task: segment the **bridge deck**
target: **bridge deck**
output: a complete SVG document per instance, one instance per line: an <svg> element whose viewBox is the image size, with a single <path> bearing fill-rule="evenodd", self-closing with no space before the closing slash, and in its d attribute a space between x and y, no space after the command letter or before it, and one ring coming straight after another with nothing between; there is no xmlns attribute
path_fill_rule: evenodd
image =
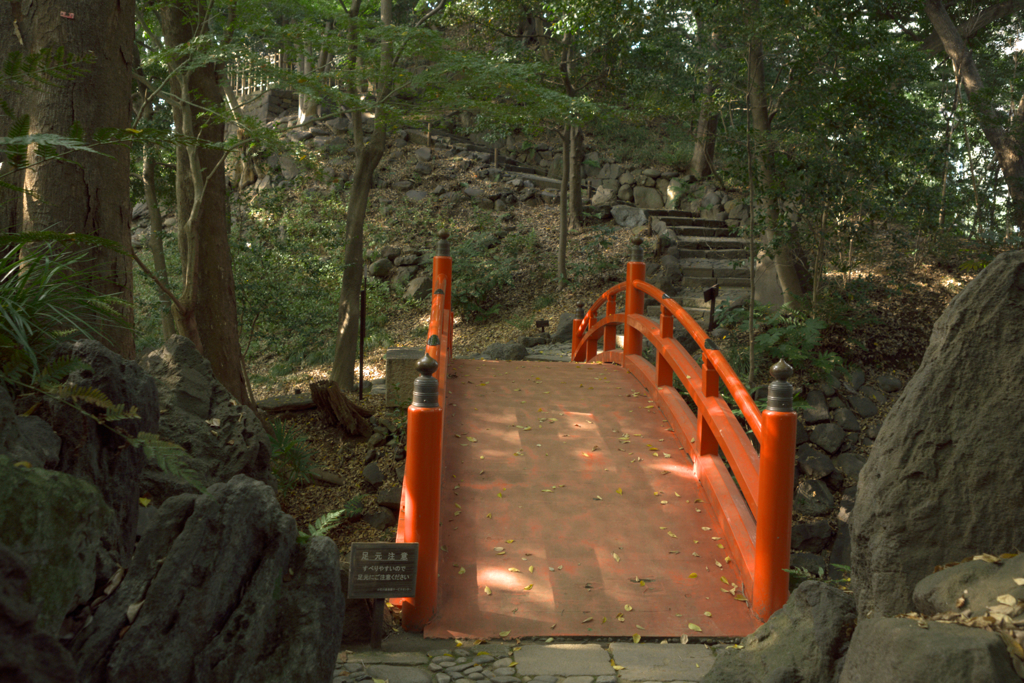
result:
<svg viewBox="0 0 1024 683"><path fill-rule="evenodd" d="M494 637L508 630L510 636L744 636L761 624L740 597L739 580L729 547L692 472L692 463L641 386L626 370L614 365L456 360L450 364L443 449L438 613L425 629L427 637Z"/></svg>

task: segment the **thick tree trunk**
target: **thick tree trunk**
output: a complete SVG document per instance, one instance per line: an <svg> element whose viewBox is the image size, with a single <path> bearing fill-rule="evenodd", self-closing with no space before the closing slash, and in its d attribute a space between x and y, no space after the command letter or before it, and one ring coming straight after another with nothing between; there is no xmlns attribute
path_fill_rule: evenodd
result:
<svg viewBox="0 0 1024 683"><path fill-rule="evenodd" d="M61 48L69 58L79 61L83 73L70 81L20 90L16 109L30 117L29 134L71 135L73 125L81 128L87 142L102 128L124 129L130 126L135 0L98 0L72 20L60 16L67 7L53 0L39 0L33 3L6 3L11 21L0 24L5 50L33 54L48 48ZM98 327L104 345L129 359L135 356L131 308L133 283L130 250L129 151L127 145L115 144L96 149L103 154L77 152L41 162L36 145L29 148L23 177L20 216L5 210L5 220L21 220L20 229L27 231L49 230L101 237L119 244L123 253L100 247L88 248L89 258L81 262L89 274L89 286L97 292L116 295L126 303L120 310L128 325L101 323Z"/></svg>
<svg viewBox="0 0 1024 683"><path fill-rule="evenodd" d="M707 81L704 87L701 101L693 154L690 165L690 174L699 179L713 173L714 158L717 129L720 116L714 102L714 98L716 90L714 82L715 75L712 67L709 63L706 75ZM710 47L713 51L717 43L717 36L713 31L710 36ZM700 21L698 21L698 35L706 34Z"/></svg>
<svg viewBox="0 0 1024 683"><path fill-rule="evenodd" d="M228 236L227 199L223 153L215 149L178 145L176 149L176 196L179 243L182 258L184 290L180 299L184 310L175 308L175 321L180 333L189 336L210 362L214 374L235 398L245 405L254 406L243 366L237 324L235 289ZM181 134L213 143L223 142L224 126L219 120L200 115L199 106L212 108L220 104L223 92L218 82L216 64L207 64L191 72L181 71L173 80L173 108L175 128ZM171 47L185 44L206 29L191 18L201 14L192 0L180 0L160 11L165 42Z"/></svg>
<svg viewBox="0 0 1024 683"><path fill-rule="evenodd" d="M1015 112L1008 114L1001 113L995 103L996 92L986 87L975 60L945 8L942 0L924 0L925 11L946 53L950 57L955 72L961 80L968 104L977 116L982 131L994 151L1007 186L1011 201L1011 219L1018 230L1024 230L1024 97L1020 101Z"/></svg>
<svg viewBox="0 0 1024 683"><path fill-rule="evenodd" d="M763 188L771 188L773 184L774 161L770 141L765 139L771 128L764 76L763 50L760 38L752 37L748 47L748 98L752 116L752 127L758 133L755 154ZM763 252L760 259L773 264L786 306L792 305L802 292L792 248L784 242L776 247L774 258ZM778 201L770 196L767 203L767 218L762 245L769 245L776 240L776 227L779 223ZM752 2L756 10L753 15L759 15L759 1Z"/></svg>

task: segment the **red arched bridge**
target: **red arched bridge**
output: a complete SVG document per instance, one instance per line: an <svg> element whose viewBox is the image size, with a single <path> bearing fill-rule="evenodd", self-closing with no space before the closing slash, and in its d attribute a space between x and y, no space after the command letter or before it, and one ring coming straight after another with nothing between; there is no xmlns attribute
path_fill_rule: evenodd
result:
<svg viewBox="0 0 1024 683"><path fill-rule="evenodd" d="M445 233L433 263L433 297L429 337L408 414L407 462L397 541L420 543L415 597L402 600L403 627L432 637L563 636L745 636L785 603L787 599L796 420L792 407L791 369L781 362L775 366L766 410L759 410L715 343L679 305L646 281L640 241L636 238L625 281L606 291L588 311L578 310L573 330L572 363L502 362L452 359L451 262ZM700 348L699 362L674 338L680 324ZM658 323L643 315L647 296L661 305ZM723 384L751 431L750 437L719 390ZM644 338L653 350L653 365L641 353Z"/></svg>

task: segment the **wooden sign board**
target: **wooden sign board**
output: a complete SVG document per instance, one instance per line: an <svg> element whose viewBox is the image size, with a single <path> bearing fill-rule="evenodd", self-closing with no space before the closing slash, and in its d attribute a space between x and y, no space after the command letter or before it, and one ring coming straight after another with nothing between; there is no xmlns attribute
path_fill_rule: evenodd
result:
<svg viewBox="0 0 1024 683"><path fill-rule="evenodd" d="M388 543L353 543L351 547L348 591L347 598L375 598L414 597L415 591L418 551L418 543Z"/></svg>

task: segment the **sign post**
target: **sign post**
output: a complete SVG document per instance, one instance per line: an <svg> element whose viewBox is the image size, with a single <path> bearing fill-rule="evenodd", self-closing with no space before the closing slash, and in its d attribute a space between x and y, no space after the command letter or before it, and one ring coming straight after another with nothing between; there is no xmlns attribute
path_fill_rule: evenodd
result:
<svg viewBox="0 0 1024 683"><path fill-rule="evenodd" d="M419 543L386 543L353 543L351 547L349 577L347 597L373 599L373 612L371 636L371 645L375 650L381 647L383 624L383 600L390 598L415 596L418 551Z"/></svg>

